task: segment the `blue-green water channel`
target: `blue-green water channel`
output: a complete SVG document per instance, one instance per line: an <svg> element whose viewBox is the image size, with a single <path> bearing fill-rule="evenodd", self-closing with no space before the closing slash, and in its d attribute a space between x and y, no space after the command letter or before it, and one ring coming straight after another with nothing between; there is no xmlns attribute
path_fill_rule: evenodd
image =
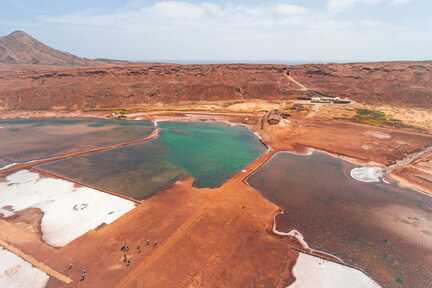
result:
<svg viewBox="0 0 432 288"><path fill-rule="evenodd" d="M42 168L76 179L83 183L130 196L136 199L144 199L172 185L178 180L189 176L195 179L194 186L201 188L214 188L219 186L262 154L266 149L249 129L241 126L232 126L220 123L204 123L160 122L161 133L158 139L145 143L80 157L60 161L44 165Z"/></svg>

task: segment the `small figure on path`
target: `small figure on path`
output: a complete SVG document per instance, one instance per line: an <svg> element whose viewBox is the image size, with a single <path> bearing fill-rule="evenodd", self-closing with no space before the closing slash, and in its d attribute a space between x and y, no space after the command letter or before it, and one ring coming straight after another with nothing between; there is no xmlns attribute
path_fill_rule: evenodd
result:
<svg viewBox="0 0 432 288"><path fill-rule="evenodd" d="M125 243L121 248L120 250L124 253L128 252L129 250L129 248Z"/></svg>
<svg viewBox="0 0 432 288"><path fill-rule="evenodd" d="M81 270L80 277L80 281L84 281L86 277L87 272L86 272L85 268L82 268Z"/></svg>
<svg viewBox="0 0 432 288"><path fill-rule="evenodd" d="M146 240L146 246L149 246L150 244L150 240Z"/></svg>
<svg viewBox="0 0 432 288"><path fill-rule="evenodd" d="M137 252L138 254L141 253L141 248L138 244L137 248Z"/></svg>

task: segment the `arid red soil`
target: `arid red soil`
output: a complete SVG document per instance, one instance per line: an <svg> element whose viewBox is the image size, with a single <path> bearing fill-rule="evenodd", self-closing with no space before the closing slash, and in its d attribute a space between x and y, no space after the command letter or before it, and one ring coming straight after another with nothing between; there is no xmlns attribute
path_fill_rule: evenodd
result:
<svg viewBox="0 0 432 288"><path fill-rule="evenodd" d="M290 75L310 89L316 90L332 96L347 97L363 103L374 104L386 104L396 106L400 105L432 108L432 61L416 62L389 62L344 64L312 65L301 65L289 68Z"/></svg>
<svg viewBox="0 0 432 288"><path fill-rule="evenodd" d="M26 67L22 70L0 72L0 109L13 110L67 110L140 107L150 103L174 103L190 101L207 101L253 99L279 99L286 96L294 97L298 95L297 86L285 78L285 66L261 65L160 65L142 64L138 65L117 66L93 68L60 68L55 71L50 68L44 71L37 72L33 69Z"/></svg>
<svg viewBox="0 0 432 288"><path fill-rule="evenodd" d="M280 101L293 99L310 92L301 88L287 76L288 70L292 77L310 89L319 91L329 95L347 97L363 103L411 106L432 108L432 83L431 78L432 62L390 62L388 63L314 65L291 66L273 65L190 65L156 64L112 65L89 68L75 68L22 65L1 65L0 70L0 110L64 110L68 111L121 108L145 108L148 104L163 103L190 103L200 101L239 101L255 99L274 100Z"/></svg>
<svg viewBox="0 0 432 288"><path fill-rule="evenodd" d="M385 165L393 164L398 160L403 158L409 154L422 150L432 145L432 136L416 132L391 128L376 127L360 124L326 119L292 118L290 124L286 126L266 126L263 132L264 139L274 150L297 150L303 147L309 147L352 158L365 162L373 162ZM380 135L384 135L389 138L381 138Z"/></svg>

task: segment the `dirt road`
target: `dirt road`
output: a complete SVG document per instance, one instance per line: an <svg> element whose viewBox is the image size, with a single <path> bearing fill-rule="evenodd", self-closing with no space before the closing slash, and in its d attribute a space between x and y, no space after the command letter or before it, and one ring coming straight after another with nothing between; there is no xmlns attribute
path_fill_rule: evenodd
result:
<svg viewBox="0 0 432 288"><path fill-rule="evenodd" d="M298 86L299 86L301 91L309 91L309 88L308 88L301 83L296 80L291 76L287 74L286 73L286 77L289 78L287 79L294 83Z"/></svg>

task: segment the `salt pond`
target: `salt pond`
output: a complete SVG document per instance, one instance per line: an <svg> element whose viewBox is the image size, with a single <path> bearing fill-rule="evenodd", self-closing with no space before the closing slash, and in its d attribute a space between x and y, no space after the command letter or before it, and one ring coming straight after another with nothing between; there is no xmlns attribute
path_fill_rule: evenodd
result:
<svg viewBox="0 0 432 288"><path fill-rule="evenodd" d="M218 123L159 122L159 126L161 130L160 137L153 141L146 143L80 157L59 161L41 166L41 168L77 179L81 182L115 192L122 193L137 199L143 199L170 186L178 180L188 176L195 178L194 187L217 187L221 185L233 175L243 169L266 149L255 135L248 129L242 126L234 126Z"/></svg>
<svg viewBox="0 0 432 288"><path fill-rule="evenodd" d="M17 162L21 163L53 156L63 153L86 148L104 146L138 139L146 137L153 131L154 127L150 121L121 121L86 118L54 118L52 119L18 119L0 120L0 124L3 128L0 131L0 168L13 163Z"/></svg>
<svg viewBox="0 0 432 288"><path fill-rule="evenodd" d="M286 212L276 217L277 230L282 232L299 231L311 248L334 255L347 263L363 270L383 287L404 287L429 288L432 281L432 204L432 198L408 189L402 188L394 184L360 182L351 178L351 171L357 166L324 153L316 152L308 156L296 155L285 151L277 154L248 179L249 184L261 192L265 197L279 205Z"/></svg>
<svg viewBox="0 0 432 288"><path fill-rule="evenodd" d="M92 189L83 187L77 187L72 183L64 180L47 177L42 177L38 174L26 170L22 170L11 175L0 181L0 214L4 217L12 217L17 211L22 211L28 208L39 208L43 213L41 224L42 236L44 240L49 244L56 247L62 247L81 236L90 230L96 228L102 224L109 224L135 207L134 202Z"/></svg>
<svg viewBox="0 0 432 288"><path fill-rule="evenodd" d="M12 253L0 247L0 287L9 288L43 288L47 285L49 278L47 274L35 268L29 263Z"/></svg>

